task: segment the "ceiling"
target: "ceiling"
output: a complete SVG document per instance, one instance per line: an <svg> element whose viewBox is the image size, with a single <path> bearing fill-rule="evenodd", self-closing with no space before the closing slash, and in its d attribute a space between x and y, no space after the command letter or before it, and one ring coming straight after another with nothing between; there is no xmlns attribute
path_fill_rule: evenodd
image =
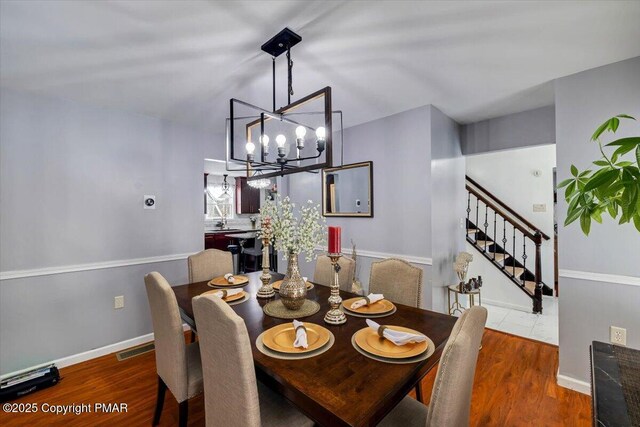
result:
<svg viewBox="0 0 640 427"><path fill-rule="evenodd" d="M250 1L5 1L0 1L0 85L151 115L210 129L222 130L231 96L269 108L271 104L271 58L260 50L261 44L286 26L299 33L304 41L293 49L295 99L328 85L333 87L333 107L344 111L345 126L350 126L430 103L461 123L470 122L554 103L552 79L640 55L640 2L487 2L361 1L357 2L299 1L254 2ZM278 106L285 105L286 68L284 57L278 61Z"/></svg>

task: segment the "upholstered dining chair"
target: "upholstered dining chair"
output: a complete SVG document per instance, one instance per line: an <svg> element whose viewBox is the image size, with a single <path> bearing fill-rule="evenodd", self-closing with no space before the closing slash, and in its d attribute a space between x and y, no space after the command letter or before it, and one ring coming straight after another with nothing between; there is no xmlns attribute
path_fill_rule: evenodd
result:
<svg viewBox="0 0 640 427"><path fill-rule="evenodd" d="M188 399L200 394L203 390L202 370L198 343L186 344L178 304L170 285L160 273L153 272L146 275L144 279L151 312L154 333L156 365L158 380L157 401L152 425L157 425L160 421L166 389L169 389L179 404L179 427L187 426L188 408Z"/></svg>
<svg viewBox="0 0 640 427"><path fill-rule="evenodd" d="M313 282L322 285L329 286L333 283L334 271L329 257L325 255L319 255L316 261ZM343 256L339 258L338 265L340 266L339 277L339 282L341 290L350 292L355 274L355 261L351 258Z"/></svg>
<svg viewBox="0 0 640 427"><path fill-rule="evenodd" d="M284 398L257 382L256 378L251 345L245 322L228 305L219 298L211 295L203 295L193 298L193 307L196 324L199 329L201 358L203 360L205 411L206 425L212 427L224 426L229 427L248 427L313 426L313 422L288 403Z"/></svg>
<svg viewBox="0 0 640 427"><path fill-rule="evenodd" d="M421 292L423 276L423 270L410 264L404 260L393 258L389 258L384 260L372 263L371 267L369 283L369 292L384 294L385 298L396 303L402 304L415 307L419 307L421 296Z"/></svg>
<svg viewBox="0 0 640 427"><path fill-rule="evenodd" d="M207 249L198 253L188 257L189 282L193 283L197 282L208 281L216 277L229 273L233 273L233 260L231 252L215 249Z"/></svg>
<svg viewBox="0 0 640 427"><path fill-rule="evenodd" d="M442 353L438 370L432 391L431 401L428 407L410 397L405 397L382 421L378 426L383 427L399 426L406 427L424 427L445 426L460 427L469 425L471 398L478 353L487 317L487 310L480 306L474 306L464 312L457 321Z"/></svg>

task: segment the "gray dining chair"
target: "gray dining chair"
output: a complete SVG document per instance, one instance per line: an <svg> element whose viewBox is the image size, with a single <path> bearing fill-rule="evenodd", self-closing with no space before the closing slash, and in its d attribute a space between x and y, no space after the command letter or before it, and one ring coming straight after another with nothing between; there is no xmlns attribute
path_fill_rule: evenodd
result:
<svg viewBox="0 0 640 427"><path fill-rule="evenodd" d="M231 307L219 298L211 295L202 295L193 298L193 308L196 324L199 330L201 358L203 360L205 411L206 425L212 427L224 426L229 427L248 427L313 426L314 423L287 402L284 398L257 382L250 340L244 320L235 313Z"/></svg>
<svg viewBox="0 0 640 427"><path fill-rule="evenodd" d="M225 274L234 272L232 253L216 249L207 249L188 257L189 283L193 283L207 281Z"/></svg>
<svg viewBox="0 0 640 427"><path fill-rule="evenodd" d="M151 312L154 333L156 366L158 378L158 385L156 406L153 419L153 425L157 425L160 421L166 389L169 389L179 404L179 426L187 426L188 410L188 400L204 391L199 347L198 343L186 344L177 300L169 284L159 272L153 272L146 275L144 279Z"/></svg>
<svg viewBox="0 0 640 427"><path fill-rule="evenodd" d="M329 257L325 255L321 255L317 257L314 273L313 282L321 285L328 286L332 285L334 274L334 270ZM338 265L340 266L339 277L339 281L340 289L350 293L355 274L355 261L351 258L343 256L339 258Z"/></svg>
<svg viewBox="0 0 640 427"><path fill-rule="evenodd" d="M391 258L372 263L371 267L369 283L369 292L374 293L380 293L384 294L385 298L396 303L415 307L419 307L420 303L423 277L423 270L410 264L407 261L395 258Z"/></svg>
<svg viewBox="0 0 640 427"><path fill-rule="evenodd" d="M474 306L464 312L456 322L442 353L438 370L432 391L431 401L428 407L410 397L405 397L382 421L378 426L383 427L399 426L404 427L428 427L443 426L460 427L469 425L472 390L479 349L487 317L487 310L480 306Z"/></svg>

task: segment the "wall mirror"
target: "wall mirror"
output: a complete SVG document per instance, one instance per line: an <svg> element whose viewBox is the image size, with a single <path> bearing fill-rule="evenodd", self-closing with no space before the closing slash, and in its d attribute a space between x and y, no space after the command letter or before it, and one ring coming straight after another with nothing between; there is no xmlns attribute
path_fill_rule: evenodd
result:
<svg viewBox="0 0 640 427"><path fill-rule="evenodd" d="M346 165L339 167L322 169L322 185L323 215L329 217L373 217L373 161L364 162Z"/></svg>

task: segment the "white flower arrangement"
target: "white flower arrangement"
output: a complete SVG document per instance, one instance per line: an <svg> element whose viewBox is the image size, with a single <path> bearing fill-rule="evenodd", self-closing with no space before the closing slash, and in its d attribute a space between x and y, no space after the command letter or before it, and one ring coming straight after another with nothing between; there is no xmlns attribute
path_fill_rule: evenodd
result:
<svg viewBox="0 0 640 427"><path fill-rule="evenodd" d="M311 261L316 258L315 248L325 242L326 236L326 221L320 212L320 207L309 200L295 212L295 205L288 196L283 199L278 194L273 202L268 200L264 202L260 212L263 224L266 219L270 225L270 229L261 231L261 238L269 239L274 245L275 249L281 251L285 257L290 253L299 254L304 253L306 261Z"/></svg>
<svg viewBox="0 0 640 427"><path fill-rule="evenodd" d="M470 262L473 260L473 255L469 253L465 252L460 252L456 258L454 265L454 270L462 283L465 280Z"/></svg>

